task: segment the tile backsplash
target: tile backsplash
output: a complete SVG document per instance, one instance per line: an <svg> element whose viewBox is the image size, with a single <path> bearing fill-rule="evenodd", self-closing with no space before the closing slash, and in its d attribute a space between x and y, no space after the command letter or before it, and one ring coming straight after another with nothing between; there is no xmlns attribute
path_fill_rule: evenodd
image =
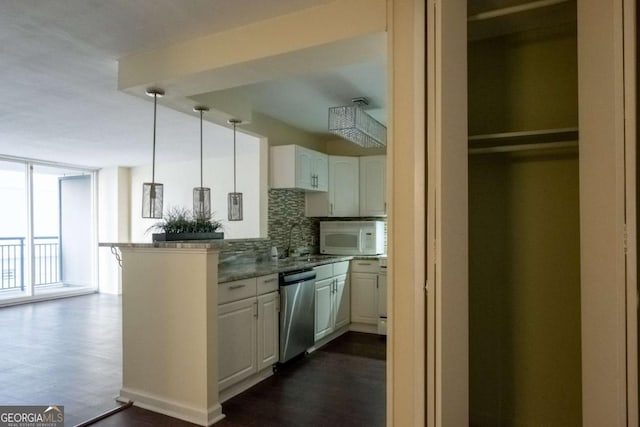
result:
<svg viewBox="0 0 640 427"><path fill-rule="evenodd" d="M317 253L319 245L319 219L315 218L309 218L305 216L305 194L303 191L287 189L270 189L268 194L269 198L268 213L268 236L272 244L277 247L280 254L287 248L290 230L296 224L300 225L292 230L291 237L291 250L301 247L307 247L311 253Z"/></svg>

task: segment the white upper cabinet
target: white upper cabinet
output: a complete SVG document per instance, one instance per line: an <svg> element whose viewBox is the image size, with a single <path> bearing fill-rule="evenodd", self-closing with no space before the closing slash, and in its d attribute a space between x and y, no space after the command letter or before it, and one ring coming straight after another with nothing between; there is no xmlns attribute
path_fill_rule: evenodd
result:
<svg viewBox="0 0 640 427"><path fill-rule="evenodd" d="M329 185L329 157L324 154L313 151L314 155L312 159L313 171L312 173L315 174L315 191L328 191Z"/></svg>
<svg viewBox="0 0 640 427"><path fill-rule="evenodd" d="M309 191L327 191L328 187L328 155L296 145L285 145L283 146L275 146L270 148L270 180L271 188L290 188L301 189Z"/></svg>
<svg viewBox="0 0 640 427"><path fill-rule="evenodd" d="M307 194L306 199L306 215L313 217L359 217L359 161L358 157L339 156L329 156L329 184L327 193Z"/></svg>
<svg viewBox="0 0 640 427"><path fill-rule="evenodd" d="M359 216L386 216L387 201L386 196L386 155L378 155L374 156L366 156L360 157L359 170Z"/></svg>

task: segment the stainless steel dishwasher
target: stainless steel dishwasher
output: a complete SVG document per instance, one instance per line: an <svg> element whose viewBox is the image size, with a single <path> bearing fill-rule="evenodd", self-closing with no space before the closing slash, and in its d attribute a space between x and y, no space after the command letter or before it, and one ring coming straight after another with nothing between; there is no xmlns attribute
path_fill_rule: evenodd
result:
<svg viewBox="0 0 640 427"><path fill-rule="evenodd" d="M311 269L280 273L280 280L279 285L281 302L280 307L280 363L283 363L304 352L314 344L315 282L316 273Z"/></svg>

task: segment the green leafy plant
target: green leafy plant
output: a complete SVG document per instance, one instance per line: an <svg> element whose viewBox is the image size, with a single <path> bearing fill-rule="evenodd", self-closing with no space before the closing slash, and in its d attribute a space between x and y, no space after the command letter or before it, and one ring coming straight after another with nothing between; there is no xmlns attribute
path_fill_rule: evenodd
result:
<svg viewBox="0 0 640 427"><path fill-rule="evenodd" d="M189 209L178 207L170 207L165 213L162 221L157 222L147 229L147 232L152 231L157 231L169 234L186 233L206 233L215 232L222 229L222 223L211 218L199 218L194 216Z"/></svg>

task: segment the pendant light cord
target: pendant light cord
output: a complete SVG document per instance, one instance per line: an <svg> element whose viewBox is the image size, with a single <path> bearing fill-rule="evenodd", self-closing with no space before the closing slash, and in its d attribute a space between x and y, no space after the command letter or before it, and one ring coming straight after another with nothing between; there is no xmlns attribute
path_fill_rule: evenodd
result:
<svg viewBox="0 0 640 427"><path fill-rule="evenodd" d="M200 179L200 187L203 188L203 116L204 110L200 110Z"/></svg>
<svg viewBox="0 0 640 427"><path fill-rule="evenodd" d="M153 132L153 141L152 164L152 185L155 184L155 163L156 141L156 129L157 97L157 93L153 93L154 99L154 109Z"/></svg>
<svg viewBox="0 0 640 427"><path fill-rule="evenodd" d="M236 190L236 122L233 123L234 141L234 193L238 192Z"/></svg>

